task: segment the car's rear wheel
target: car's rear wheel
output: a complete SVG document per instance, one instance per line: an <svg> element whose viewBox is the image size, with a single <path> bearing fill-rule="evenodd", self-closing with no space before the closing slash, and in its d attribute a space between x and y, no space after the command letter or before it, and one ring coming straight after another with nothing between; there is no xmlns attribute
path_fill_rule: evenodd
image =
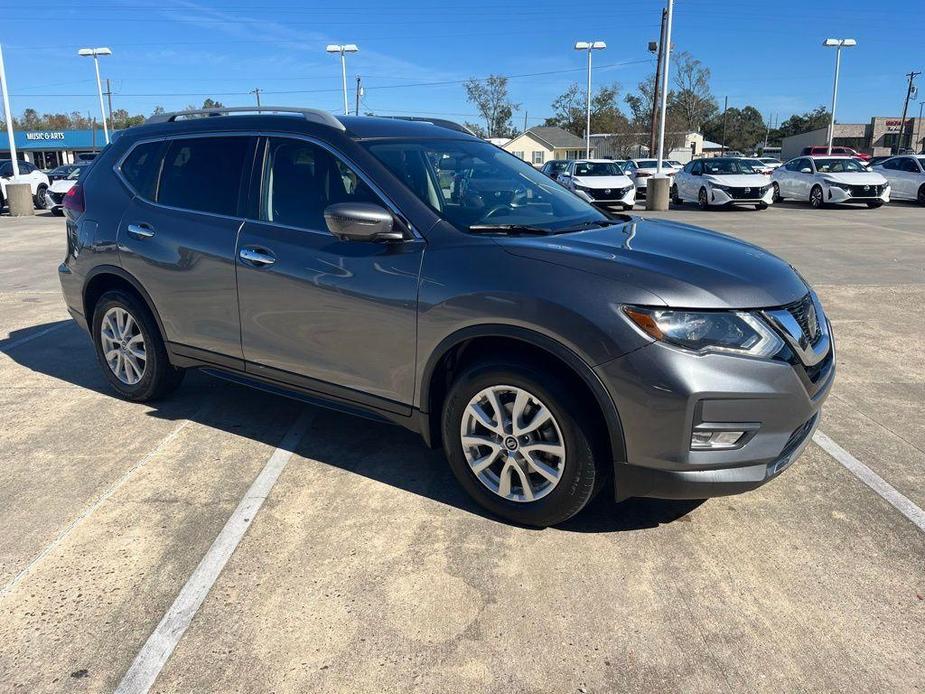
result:
<svg viewBox="0 0 925 694"><path fill-rule="evenodd" d="M708 195L706 190L703 186L698 193L698 205L701 210L707 210L709 205L708 200Z"/></svg>
<svg viewBox="0 0 925 694"><path fill-rule="evenodd" d="M45 194L47 190L47 186L40 184L37 189L36 194L34 197L34 204L37 209L42 210L46 208Z"/></svg>
<svg viewBox="0 0 925 694"><path fill-rule="evenodd" d="M120 290L114 290L102 294L93 312L92 333L98 359L105 377L113 389L126 399L134 401L149 401L164 396L176 388L182 380L184 371L171 365L157 325L149 310L136 296Z"/></svg>
<svg viewBox="0 0 925 694"><path fill-rule="evenodd" d="M925 206L925 183L918 189L917 197L917 201L919 205Z"/></svg>
<svg viewBox="0 0 925 694"><path fill-rule="evenodd" d="M811 206L816 209L821 209L824 205L824 194L821 186L815 185L811 191L809 201Z"/></svg>
<svg viewBox="0 0 925 694"><path fill-rule="evenodd" d="M464 371L452 385L444 406L442 423L444 447L451 468L458 481L477 503L498 516L520 524L542 527L558 524L578 513L593 496L603 477L596 463L596 434L587 405L574 396L574 389L564 379L532 365L497 361L476 364Z"/></svg>

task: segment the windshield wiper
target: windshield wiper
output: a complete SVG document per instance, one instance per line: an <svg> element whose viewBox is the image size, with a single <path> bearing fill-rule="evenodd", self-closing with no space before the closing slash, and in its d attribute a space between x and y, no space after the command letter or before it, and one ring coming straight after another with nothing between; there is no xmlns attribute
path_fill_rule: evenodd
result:
<svg viewBox="0 0 925 694"><path fill-rule="evenodd" d="M555 230L555 233L566 233L584 230L596 227L601 228L616 225L622 225L626 223L626 221L611 220L598 220L594 221L586 222L580 224Z"/></svg>
<svg viewBox="0 0 925 694"><path fill-rule="evenodd" d="M468 227L469 232L480 233L535 234L548 234L552 232L549 228L519 224L481 224L479 225L472 225Z"/></svg>

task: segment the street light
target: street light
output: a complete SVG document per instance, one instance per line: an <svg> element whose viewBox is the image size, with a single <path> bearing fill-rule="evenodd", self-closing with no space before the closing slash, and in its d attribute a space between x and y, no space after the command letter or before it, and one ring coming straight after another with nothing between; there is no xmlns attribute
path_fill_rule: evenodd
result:
<svg viewBox="0 0 925 694"><path fill-rule="evenodd" d="M603 41L584 42L583 41L575 43L575 50L587 51L588 64L586 106L586 157L590 158L590 129L591 107L592 71L592 51L605 49L607 44Z"/></svg>
<svg viewBox="0 0 925 694"><path fill-rule="evenodd" d="M326 52L334 54L340 54L342 69L343 95L344 101L344 111L345 115L349 115L349 109L347 91L346 66L345 53L358 53L358 47L354 44L330 44L326 46Z"/></svg>
<svg viewBox="0 0 925 694"><path fill-rule="evenodd" d="M110 142L108 132L106 113L104 108L100 76L99 64L98 60L99 56L109 56L112 54L111 49L104 47L98 48L87 48L79 49L78 55L85 57L93 57L95 65L96 78L98 89L99 100L104 130L104 138L107 145Z"/></svg>
<svg viewBox="0 0 925 694"><path fill-rule="evenodd" d="M839 75L840 69L840 61L841 49L844 47L853 47L857 45L856 39L842 39L828 38L823 43L823 47L836 47L836 62L833 89L832 104L827 142L827 154L831 156L834 134L835 116Z"/></svg>

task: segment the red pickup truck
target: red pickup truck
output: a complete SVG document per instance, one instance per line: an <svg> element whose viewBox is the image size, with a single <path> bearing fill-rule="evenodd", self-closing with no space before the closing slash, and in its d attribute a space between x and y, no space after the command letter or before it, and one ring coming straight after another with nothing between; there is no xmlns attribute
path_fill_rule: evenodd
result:
<svg viewBox="0 0 925 694"><path fill-rule="evenodd" d="M831 154L835 155L850 156L865 161L870 160L871 155L858 152L851 148L843 146L833 146ZM824 156L828 154L828 149L826 145L814 146L804 148L802 152L802 156Z"/></svg>

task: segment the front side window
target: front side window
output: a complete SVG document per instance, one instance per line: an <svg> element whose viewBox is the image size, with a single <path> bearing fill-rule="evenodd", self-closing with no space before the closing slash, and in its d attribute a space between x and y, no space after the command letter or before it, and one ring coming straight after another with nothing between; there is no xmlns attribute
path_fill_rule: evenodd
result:
<svg viewBox="0 0 925 694"><path fill-rule="evenodd" d="M245 157L251 141L249 137L231 136L222 137L183 138L174 140L168 145L161 171L157 202L168 206L195 211L231 216L236 215Z"/></svg>
<svg viewBox="0 0 925 694"><path fill-rule="evenodd" d="M867 170L860 162L852 158L844 158L842 159L817 159L815 162L817 172L822 173L863 172Z"/></svg>
<svg viewBox="0 0 925 694"><path fill-rule="evenodd" d="M693 175L701 175L703 171L703 162L699 160L694 163L692 170Z"/></svg>
<svg viewBox="0 0 925 694"><path fill-rule="evenodd" d="M120 170L123 176L136 193L141 197L150 201L155 199L157 183L164 146L163 141L143 143L136 146L125 158L121 165ZM77 171L88 167L72 167Z"/></svg>
<svg viewBox="0 0 925 694"><path fill-rule="evenodd" d="M261 216L262 221L311 230L322 231L327 229L323 211L329 205L347 202L361 202L383 205L382 201L353 170L323 147L307 141L284 138L269 138L263 173Z"/></svg>
<svg viewBox="0 0 925 694"><path fill-rule="evenodd" d="M486 143L477 141L440 139L439 140L371 141L364 144L370 152L420 199L457 228L467 231L471 226L524 225L551 232L586 223L605 221L605 216L531 166Z"/></svg>

